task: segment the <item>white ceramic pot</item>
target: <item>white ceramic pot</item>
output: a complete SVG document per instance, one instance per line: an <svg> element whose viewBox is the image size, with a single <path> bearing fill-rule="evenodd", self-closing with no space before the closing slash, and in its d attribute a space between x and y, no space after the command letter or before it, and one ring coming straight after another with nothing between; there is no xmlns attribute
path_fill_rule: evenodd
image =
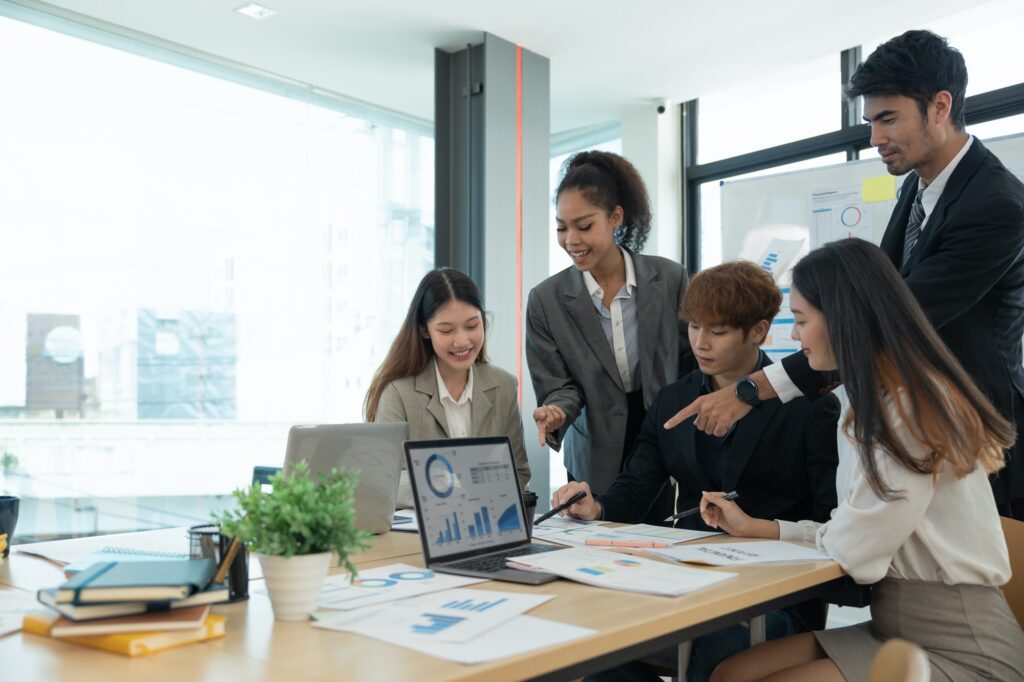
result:
<svg viewBox="0 0 1024 682"><path fill-rule="evenodd" d="M276 620L293 621L306 620L315 607L333 555L329 552L289 557L258 554Z"/></svg>

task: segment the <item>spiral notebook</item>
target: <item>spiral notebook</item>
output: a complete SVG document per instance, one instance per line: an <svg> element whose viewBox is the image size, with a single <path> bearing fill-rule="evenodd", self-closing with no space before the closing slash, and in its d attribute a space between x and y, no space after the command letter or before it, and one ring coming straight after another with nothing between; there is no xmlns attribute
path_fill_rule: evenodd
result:
<svg viewBox="0 0 1024 682"><path fill-rule="evenodd" d="M63 568L65 577L69 578L97 563L112 561L122 562L131 561L177 560L190 558L187 554L139 550L121 547L105 547L100 550L69 564Z"/></svg>

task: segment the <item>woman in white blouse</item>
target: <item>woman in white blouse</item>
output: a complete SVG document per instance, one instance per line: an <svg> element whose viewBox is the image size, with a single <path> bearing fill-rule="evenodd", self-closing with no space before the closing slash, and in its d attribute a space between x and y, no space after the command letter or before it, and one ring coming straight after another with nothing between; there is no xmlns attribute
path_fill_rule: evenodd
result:
<svg viewBox="0 0 1024 682"><path fill-rule="evenodd" d="M932 680L1024 680L1024 635L999 588L1011 577L1008 553L987 475L1003 467L1003 449L1014 443L1014 430L989 403L939 338L894 268L878 248L859 239L832 243L812 252L794 268L791 306L796 321L793 334L816 371L838 371L845 384L835 391L843 409L839 438L838 506L826 524L753 519L719 493L705 493L701 505L705 522L737 536L816 542L860 584L873 584L870 623L799 635L762 644L722 662L712 681L789 680L866 680L875 654L887 638L899 637L920 645L930 655Z"/></svg>

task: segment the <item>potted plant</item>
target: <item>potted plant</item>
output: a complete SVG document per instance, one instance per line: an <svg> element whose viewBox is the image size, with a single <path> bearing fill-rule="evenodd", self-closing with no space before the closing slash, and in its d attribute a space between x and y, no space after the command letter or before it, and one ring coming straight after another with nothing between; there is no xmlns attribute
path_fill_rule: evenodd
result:
<svg viewBox="0 0 1024 682"><path fill-rule="evenodd" d="M370 534L355 528L354 494L359 473L338 468L312 479L309 473L308 462L300 461L289 476L280 471L271 478L272 491L264 492L259 485L233 491L238 507L225 513L218 519L223 534L237 537L259 557L276 620L304 620L314 609L333 554L354 576L357 571L350 558L353 554L368 547Z"/></svg>

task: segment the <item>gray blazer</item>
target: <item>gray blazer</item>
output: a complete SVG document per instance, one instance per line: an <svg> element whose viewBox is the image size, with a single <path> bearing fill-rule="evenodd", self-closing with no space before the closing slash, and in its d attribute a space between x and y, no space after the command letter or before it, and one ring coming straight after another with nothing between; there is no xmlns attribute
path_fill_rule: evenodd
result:
<svg viewBox="0 0 1024 682"><path fill-rule="evenodd" d="M524 443L523 426L518 403L518 383L515 376L493 365L478 363L474 366L474 384L471 399L471 437L507 436L510 442L521 487L524 491L531 477L530 468ZM446 414L440 398L434 365L432 361L418 376L398 379L388 384L381 395L374 421L379 422L405 421L409 424L409 440L450 439ZM411 492L408 486L407 473L403 470L399 493L399 506L412 506Z"/></svg>
<svg viewBox="0 0 1024 682"><path fill-rule="evenodd" d="M595 493L604 493L618 475L623 455L627 410L626 396L614 359L580 271L572 266L540 283L530 292L527 314L526 347L528 365L539 405L557 405L567 414L566 424L557 432L548 434L548 445L558 451L565 440L563 456L566 467L575 478L588 482ZM641 383L645 406L650 406L661 389L690 370L691 358L686 326L679 320L679 311L687 282L685 267L666 258L632 254L637 283Z"/></svg>

